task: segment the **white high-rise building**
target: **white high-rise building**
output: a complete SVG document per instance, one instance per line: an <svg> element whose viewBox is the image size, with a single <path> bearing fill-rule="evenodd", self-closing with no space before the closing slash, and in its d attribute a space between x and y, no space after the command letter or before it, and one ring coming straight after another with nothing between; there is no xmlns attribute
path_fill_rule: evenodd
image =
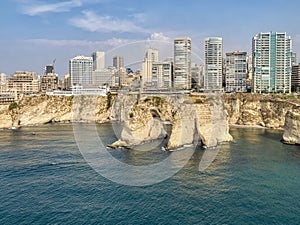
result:
<svg viewBox="0 0 300 225"><path fill-rule="evenodd" d="M204 81L204 89L209 90L218 90L222 89L222 80L223 58L223 43L222 38L218 37L211 37L205 39L205 50L204 48L205 55L204 59L205 63L205 69L204 74L205 72Z"/></svg>
<svg viewBox="0 0 300 225"><path fill-rule="evenodd" d="M277 33L269 32L267 33L261 33L256 35L253 39L252 47L253 63L253 91L257 93L291 93L291 83L292 61L292 39L285 33Z"/></svg>
<svg viewBox="0 0 300 225"><path fill-rule="evenodd" d="M146 52L144 60L142 64L142 68L141 72L142 78L143 86L151 86L152 84L152 67L153 63L158 62L158 50L150 48Z"/></svg>
<svg viewBox="0 0 300 225"><path fill-rule="evenodd" d="M91 85L92 83L93 60L93 57L77 56L69 60L69 71L71 79L71 86L84 86Z"/></svg>
<svg viewBox="0 0 300 225"><path fill-rule="evenodd" d="M184 37L182 38L176 38L174 41L174 87L176 88L189 89L191 88L191 39L188 37Z"/></svg>
<svg viewBox="0 0 300 225"><path fill-rule="evenodd" d="M97 51L92 54L93 62L93 71L97 71L102 70L105 68L105 52Z"/></svg>

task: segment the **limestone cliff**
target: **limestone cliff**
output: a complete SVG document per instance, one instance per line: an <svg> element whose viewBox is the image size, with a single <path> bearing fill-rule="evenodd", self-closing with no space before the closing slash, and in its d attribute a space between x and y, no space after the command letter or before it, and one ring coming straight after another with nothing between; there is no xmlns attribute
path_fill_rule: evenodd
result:
<svg viewBox="0 0 300 225"><path fill-rule="evenodd" d="M118 121L124 126L116 135L120 138L118 145L136 145L149 140L166 137L162 122L169 122L173 123L172 130L166 149L173 149L188 144L199 142L207 146L214 146L220 142L232 140L229 131L228 124L251 125L258 125L270 128L284 128L283 141L290 144L299 143L300 130L299 117L299 104L290 100L277 98L267 95L238 94L220 96L216 95L159 95L148 96L139 95L99 96L85 96L65 97L41 95L33 96L27 96L17 102L17 107L9 109L9 105L0 105L0 128L7 128L40 124L52 122L71 122L76 121L93 122Z"/></svg>
<svg viewBox="0 0 300 225"><path fill-rule="evenodd" d="M290 111L286 114L285 121L283 138L283 142L289 144L300 144L300 106L298 109L294 109Z"/></svg>
<svg viewBox="0 0 300 225"><path fill-rule="evenodd" d="M283 128L285 123L285 117L288 111L292 110L293 108L297 107L297 103L287 100L273 97L269 95L245 94L233 94L229 95L225 95L225 105L229 115L229 124L246 125L258 125L269 128Z"/></svg>
<svg viewBox="0 0 300 225"><path fill-rule="evenodd" d="M9 128L13 127L35 125L48 123L53 122L70 122L75 121L79 118L74 118L73 107L72 109L73 103L80 103L82 111L87 108L83 106L89 104L88 99L91 99L87 96L66 97L60 96L37 95L35 96L27 96L17 102L18 108L13 110L9 110L9 105L2 105L0 108L0 128ZM96 101L95 103L96 109L92 118L85 115L79 121L90 121L103 122L109 120L110 110L107 106L107 97L98 96L100 97L96 97Z"/></svg>

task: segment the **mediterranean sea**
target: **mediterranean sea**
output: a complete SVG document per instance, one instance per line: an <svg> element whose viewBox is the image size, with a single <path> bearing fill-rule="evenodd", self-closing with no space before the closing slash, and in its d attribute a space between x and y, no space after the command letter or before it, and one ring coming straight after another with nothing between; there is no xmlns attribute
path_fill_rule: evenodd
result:
<svg viewBox="0 0 300 225"><path fill-rule="evenodd" d="M0 224L184 224L300 224L300 147L281 144L282 131L253 128L232 128L231 133L235 139L234 143L222 145L213 163L201 173L198 169L201 158L206 150L197 148L188 163L176 174L172 177L159 183L142 187L124 186L113 182L103 177L92 169L83 158L75 142L72 124L49 124L41 126L26 127L16 130L0 130ZM149 152L144 152L126 149L113 149L109 150L115 158L135 165L148 164L165 159L171 153L163 152L159 147ZM97 125L98 132L106 144L111 143L116 140L111 122Z"/></svg>

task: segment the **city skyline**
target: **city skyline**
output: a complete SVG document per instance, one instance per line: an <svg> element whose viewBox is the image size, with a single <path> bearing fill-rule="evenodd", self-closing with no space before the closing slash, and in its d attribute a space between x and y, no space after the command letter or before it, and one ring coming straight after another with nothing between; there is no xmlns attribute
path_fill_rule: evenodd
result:
<svg viewBox="0 0 300 225"><path fill-rule="evenodd" d="M218 36L223 37L224 53L238 50L250 53L252 37L257 33L273 31L278 32L285 32L292 37L294 43L293 50L300 55L300 33L297 28L300 15L296 12L300 3L296 1L288 1L276 0L271 3L265 0L259 2L259 6L253 1L216 1L212 2L204 1L147 1L139 2L135 0L124 1L116 0L72 0L60 1L15 0L11 1L3 1L0 11L3 18L0 22L2 29L0 45L2 50L2 59L0 63L0 71L9 75L18 70L34 71L41 75L44 66L56 59L56 71L61 76L68 72L68 60L78 55L88 55L92 52L99 51L108 51L122 45L145 40L156 40L171 43L175 37L190 36L193 42L192 51L204 59L204 38ZM133 61L126 55L116 54L124 56L125 66ZM130 54L137 54L140 59L144 56L144 52L130 52ZM203 63L198 59L192 61L198 64ZM111 64L111 56L107 62L107 66Z"/></svg>

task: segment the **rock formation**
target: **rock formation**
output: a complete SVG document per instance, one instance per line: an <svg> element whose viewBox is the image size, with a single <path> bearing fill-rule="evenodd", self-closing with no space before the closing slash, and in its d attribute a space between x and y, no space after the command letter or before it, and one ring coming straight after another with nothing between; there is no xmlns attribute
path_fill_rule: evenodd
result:
<svg viewBox="0 0 300 225"><path fill-rule="evenodd" d="M204 145L208 147L213 147L217 145L222 142L227 142L232 141L232 137L229 133L229 126L227 118L227 113L223 103L222 97L217 95L205 96L197 96L191 97L186 101L181 103L177 109L171 135L166 149L172 149L191 144L196 142L200 142Z"/></svg>
<svg viewBox="0 0 300 225"><path fill-rule="evenodd" d="M108 146L113 147L127 147L139 145L145 142L161 138L165 138L167 134L164 128L160 117L155 107L146 101L143 100L137 103L137 96L125 95L119 95L114 102L112 112L111 119L116 121L121 124L121 134L119 140Z"/></svg>
<svg viewBox="0 0 300 225"><path fill-rule="evenodd" d="M295 109L290 111L286 114L285 121L283 138L283 142L287 144L300 144L300 107L297 109Z"/></svg>
<svg viewBox="0 0 300 225"><path fill-rule="evenodd" d="M218 145L219 143L233 140L229 133L229 127L227 119L227 113L220 96L210 96L207 99L205 95L192 97L181 95L183 96L148 96L136 102L132 96L123 96L114 103L117 105L118 110L114 109L118 116L112 116L121 122L125 123L119 140L110 146L114 147L119 146L129 146L141 144L141 142L165 137L166 133L160 120L173 122L173 125L170 138L165 149L171 150L185 145L189 145L199 141L207 147L212 147Z"/></svg>

